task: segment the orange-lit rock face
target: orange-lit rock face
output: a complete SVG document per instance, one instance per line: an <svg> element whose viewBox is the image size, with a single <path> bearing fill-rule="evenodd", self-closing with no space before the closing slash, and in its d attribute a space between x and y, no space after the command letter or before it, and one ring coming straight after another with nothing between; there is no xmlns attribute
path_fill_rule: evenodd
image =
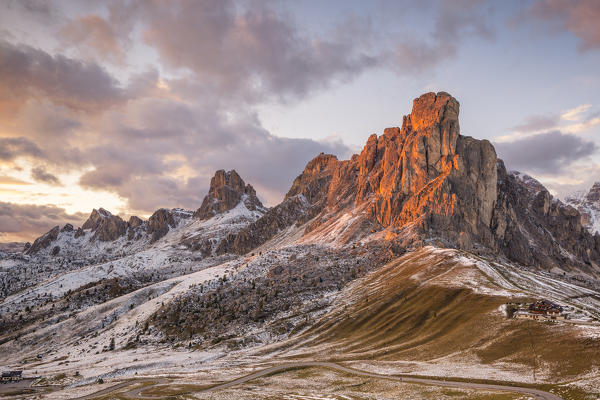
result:
<svg viewBox="0 0 600 400"><path fill-rule="evenodd" d="M414 100L412 112L403 119L402 128L387 128L381 136L371 135L361 153L346 161L339 161L334 156L322 154L310 162L291 188L288 197L302 193L310 202L332 210L343 208L349 205L360 206L368 203L367 212L369 217L385 227L400 227L414 222L423 230L448 231L463 243L468 243L471 235L491 237L489 232L496 196L497 179L496 154L490 142L461 136L458 120L459 102L445 92L425 94Z"/></svg>
<svg viewBox="0 0 600 400"><path fill-rule="evenodd" d="M371 177L380 177L375 193L376 197L374 204L373 214L382 225L403 224L413 221L430 211L447 213L454 208L450 205L428 204L424 199L431 197L427 192L437 192L442 182L439 178L448 176L455 167L458 160L455 153L456 143L459 136L458 111L459 103L449 95L444 93L437 94L427 93L414 101L412 113L404 118L402 129L388 128L380 138L371 137L361 156L367 159L363 164L371 168L361 168L360 178L370 180L375 183ZM370 194L367 190L361 198L357 198L357 202L364 201Z"/></svg>
<svg viewBox="0 0 600 400"><path fill-rule="evenodd" d="M366 210L367 234L386 228L385 238L402 246L422 245L428 239L447 246L500 254L525 265L535 265L545 268L570 266L600 275L595 269L600 263L600 235L590 236L582 225L579 213L554 199L540 183L533 189L521 178L508 173L489 142L459 135L459 103L446 92L424 94L414 101L412 112L403 119L402 127L387 128L381 136L371 135L361 153L343 162L333 156L322 154L310 162L291 187L288 198L302 193L310 204L310 218L317 216L310 224L310 233L336 219L336 214Z"/></svg>
<svg viewBox="0 0 600 400"><path fill-rule="evenodd" d="M367 203L369 216L383 226L399 227L416 221L423 230L435 229L456 231L456 239L465 230L466 235L479 234L479 230L489 230L496 196L497 174L495 151L489 142L460 136L458 117L460 104L446 92L428 93L414 100L412 113L404 117L402 127L387 128L381 136L371 135L361 153L346 161L339 161L333 156L322 154L310 162L303 173L297 178L287 196L303 193L311 204L319 203L331 209L340 208L350 205L360 206ZM464 232L462 242L467 242Z"/></svg>

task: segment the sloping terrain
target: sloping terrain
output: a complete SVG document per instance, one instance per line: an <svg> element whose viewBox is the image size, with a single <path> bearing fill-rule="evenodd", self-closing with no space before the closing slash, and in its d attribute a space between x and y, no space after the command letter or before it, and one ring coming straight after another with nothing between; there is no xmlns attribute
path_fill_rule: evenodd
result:
<svg viewBox="0 0 600 400"><path fill-rule="evenodd" d="M598 310L600 303L599 293L575 285L561 284L552 278L521 270L510 265L502 265L452 250L442 250L429 247L403 256L350 285L339 299L334 309L320 319L308 330L285 346L290 346L286 351L298 352L303 357L342 360L373 360L400 361L409 366L414 362L417 370L435 375L440 369L455 375L459 373L451 367L460 365L471 374L481 365L480 373L487 377L493 371L500 375L524 378L530 381L566 381L599 369L600 343L600 326L591 327L508 319L504 309L505 303L543 298L550 298L565 305L586 297L590 303L574 305L579 308L592 308ZM599 319L599 315L595 311L594 318Z"/></svg>

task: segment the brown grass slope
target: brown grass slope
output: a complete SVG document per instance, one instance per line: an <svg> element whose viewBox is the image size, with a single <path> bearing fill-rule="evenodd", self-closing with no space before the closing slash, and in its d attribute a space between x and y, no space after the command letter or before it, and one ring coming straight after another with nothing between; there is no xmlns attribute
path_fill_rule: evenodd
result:
<svg viewBox="0 0 600 400"><path fill-rule="evenodd" d="M500 306L510 300L511 292L504 291L499 295L488 294L468 287L473 281L474 272L479 274L479 284L489 289L500 288L487 276L473 266L461 264L450 252L432 252L430 248L414 252L401 257L352 284L342 302L292 342L291 350L298 350L307 347L306 355L315 358L330 358L338 360L379 360L432 361L442 358L473 360L482 364L511 363L516 369L530 371L538 377L552 381L566 381L590 372L600 366L600 341L581 334L576 326L507 319L499 310Z"/></svg>

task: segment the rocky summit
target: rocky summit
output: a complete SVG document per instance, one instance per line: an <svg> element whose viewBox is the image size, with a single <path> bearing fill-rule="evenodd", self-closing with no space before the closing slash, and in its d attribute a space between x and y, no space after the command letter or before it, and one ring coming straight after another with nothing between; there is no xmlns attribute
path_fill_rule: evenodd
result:
<svg viewBox="0 0 600 400"><path fill-rule="evenodd" d="M99 210L94 209L87 221L83 224L82 229L90 229L94 234L93 238L102 241L113 241L124 234L127 228L127 224L118 216L113 215L108 211L102 208L98 209Z"/></svg>
<svg viewBox="0 0 600 400"><path fill-rule="evenodd" d="M412 112L403 118L403 127L387 128L381 136L374 135L370 136L362 152L346 161L338 161L333 155L320 155L308 164L303 174L296 179L287 196L302 194L312 203L333 208L366 206L367 215L382 227L397 228L411 226L423 233L442 232L447 239L464 247L469 246L473 237L480 238L488 237L497 191L497 179L496 156L492 145L487 141L461 136L458 123L459 103L447 93L442 92L437 94L429 93L415 99Z"/></svg>
<svg viewBox="0 0 600 400"><path fill-rule="evenodd" d="M600 261L600 238L587 232L580 222L579 212L555 198L538 182L532 190L531 182L521 179L519 174L508 173L489 141L460 135L458 101L446 92L425 94L414 100L412 112L403 118L402 128L387 128L381 136L372 135L359 155L354 155L350 160L340 161L334 156L322 154L310 161L304 171L294 182L286 198L301 194L314 206L324 209L328 212L364 206L367 217L389 232L395 240L411 246L437 240L446 246L492 254L502 254L510 259L529 265L584 269L596 275Z"/></svg>
<svg viewBox="0 0 600 400"><path fill-rule="evenodd" d="M203 201L201 206L194 214L194 218L204 219L208 219L216 215L232 209L242 202L247 209L252 211L264 208L257 196L255 190L250 184L246 184L235 170L228 171L222 170L218 170L211 180L209 192Z"/></svg>

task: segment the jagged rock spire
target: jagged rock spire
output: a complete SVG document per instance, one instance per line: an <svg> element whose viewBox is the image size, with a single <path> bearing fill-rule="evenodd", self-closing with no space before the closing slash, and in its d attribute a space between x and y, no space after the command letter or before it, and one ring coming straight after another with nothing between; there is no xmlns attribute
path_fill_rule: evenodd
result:
<svg viewBox="0 0 600 400"><path fill-rule="evenodd" d="M127 223L118 216L113 215L108 211L102 208L94 209L87 220L82 227L82 229L90 229L94 233L93 240L112 241L125 234L127 227Z"/></svg>
<svg viewBox="0 0 600 400"><path fill-rule="evenodd" d="M256 191L250 184L246 184L235 170L227 171L219 169L211 180L209 192L205 197L201 206L195 213L194 217L202 219L208 219L220 213L225 212L234 208L242 201L249 210L254 210L264 207L256 195Z"/></svg>

